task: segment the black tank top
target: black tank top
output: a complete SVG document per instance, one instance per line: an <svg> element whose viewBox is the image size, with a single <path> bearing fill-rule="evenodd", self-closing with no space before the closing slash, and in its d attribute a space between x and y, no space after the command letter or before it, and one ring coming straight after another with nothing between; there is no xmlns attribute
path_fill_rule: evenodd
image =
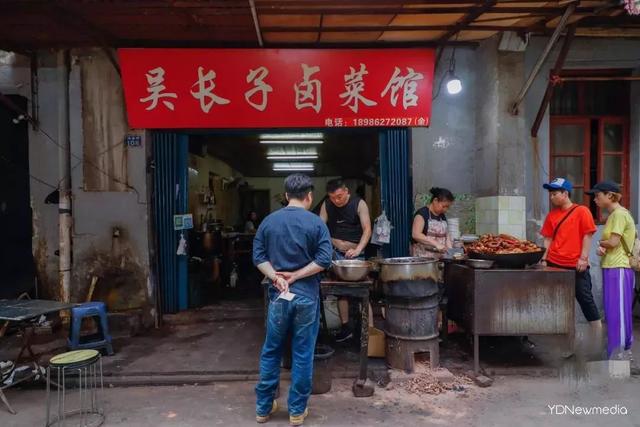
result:
<svg viewBox="0 0 640 427"><path fill-rule="evenodd" d="M349 201L344 207L336 207L328 198L325 202L325 206L328 218L327 225L330 232L331 238L337 239L354 243L359 243L363 233L363 231L358 214L358 206L361 199L357 196L351 194Z"/></svg>

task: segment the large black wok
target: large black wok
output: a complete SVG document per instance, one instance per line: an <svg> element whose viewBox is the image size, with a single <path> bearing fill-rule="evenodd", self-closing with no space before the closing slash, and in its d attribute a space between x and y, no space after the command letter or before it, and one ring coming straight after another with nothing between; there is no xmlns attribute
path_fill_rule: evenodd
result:
<svg viewBox="0 0 640 427"><path fill-rule="evenodd" d="M468 256L471 259L478 259L491 260L495 262L496 266L503 268L521 269L529 265L537 264L542 258L544 254L544 250L541 251L524 253L508 254L487 254L469 251Z"/></svg>

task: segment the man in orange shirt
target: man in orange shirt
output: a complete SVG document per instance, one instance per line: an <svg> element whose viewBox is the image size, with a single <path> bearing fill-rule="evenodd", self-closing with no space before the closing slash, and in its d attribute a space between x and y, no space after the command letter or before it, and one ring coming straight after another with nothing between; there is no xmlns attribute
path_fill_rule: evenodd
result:
<svg viewBox="0 0 640 427"><path fill-rule="evenodd" d="M576 270L575 296L585 317L590 323L597 334L596 338L600 337L601 329L600 314L593 298L591 278L589 270L589 256L593 235L597 229L590 210L584 205L574 204L571 200L572 183L563 178L557 178L549 183L542 186L550 192L550 200L553 208L546 217L541 233L545 240L546 250L541 263L551 267Z"/></svg>

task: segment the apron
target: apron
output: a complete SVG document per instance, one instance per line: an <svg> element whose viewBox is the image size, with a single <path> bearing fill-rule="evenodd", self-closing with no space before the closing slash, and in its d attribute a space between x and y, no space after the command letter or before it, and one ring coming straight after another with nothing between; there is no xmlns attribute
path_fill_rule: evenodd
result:
<svg viewBox="0 0 640 427"><path fill-rule="evenodd" d="M446 221L432 218L430 217L428 221L428 226L427 237L443 245L446 245L448 228ZM431 251L424 245L415 241L412 245L412 256L417 257L422 257L432 259L439 259L444 255L441 253Z"/></svg>

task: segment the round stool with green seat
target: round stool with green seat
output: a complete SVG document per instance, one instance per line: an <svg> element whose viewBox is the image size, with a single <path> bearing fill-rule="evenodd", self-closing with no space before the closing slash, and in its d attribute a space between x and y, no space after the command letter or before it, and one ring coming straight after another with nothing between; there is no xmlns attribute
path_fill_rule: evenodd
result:
<svg viewBox="0 0 640 427"><path fill-rule="evenodd" d="M96 427L104 423L104 412L102 407L101 396L103 389L102 362L100 353L95 350L77 350L57 355L51 358L47 373L47 390L46 427L53 426L74 425L80 427ZM52 384L51 377L51 370L55 370L57 390L56 400L57 406L57 416L51 413L52 398L50 389ZM66 422L73 420L73 425Z"/></svg>

